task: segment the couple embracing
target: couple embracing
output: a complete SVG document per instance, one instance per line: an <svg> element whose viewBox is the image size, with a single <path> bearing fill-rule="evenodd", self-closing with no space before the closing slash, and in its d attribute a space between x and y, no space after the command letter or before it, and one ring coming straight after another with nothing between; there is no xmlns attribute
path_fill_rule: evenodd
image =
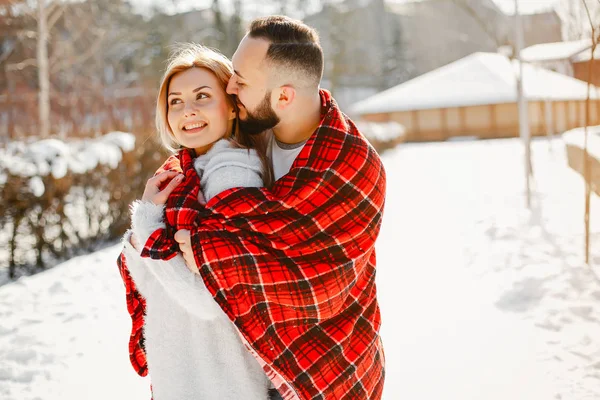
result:
<svg viewBox="0 0 600 400"><path fill-rule="evenodd" d="M132 223L123 240L124 248L118 259L132 325L129 349L131 362L138 375L151 375L153 400L252 400L381 399L385 373L375 278L375 242L380 230L385 196L385 174L381 160L349 118L341 112L330 93L319 88L323 70L323 54L316 31L303 23L280 15L254 19L231 61L216 51L194 44L183 45L171 56L159 90L156 109L156 125L163 145L174 153L147 183L142 198L131 205Z"/></svg>

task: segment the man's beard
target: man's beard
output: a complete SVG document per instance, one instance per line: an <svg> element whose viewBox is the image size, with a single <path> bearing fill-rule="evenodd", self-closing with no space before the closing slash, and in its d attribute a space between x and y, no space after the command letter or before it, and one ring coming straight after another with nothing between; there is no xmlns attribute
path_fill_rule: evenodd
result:
<svg viewBox="0 0 600 400"><path fill-rule="evenodd" d="M280 122L280 118L275 113L270 104L271 90L265 96L263 100L259 105L254 113L252 113L246 108L247 117L245 120L239 119L239 125L241 132L251 135L259 134L276 126Z"/></svg>

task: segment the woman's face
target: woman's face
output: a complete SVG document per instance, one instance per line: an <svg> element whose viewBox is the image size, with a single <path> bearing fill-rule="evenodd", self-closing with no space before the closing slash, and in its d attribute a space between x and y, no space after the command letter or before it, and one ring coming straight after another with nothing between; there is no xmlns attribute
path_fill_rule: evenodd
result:
<svg viewBox="0 0 600 400"><path fill-rule="evenodd" d="M235 117L235 113L227 100L227 95L214 74L209 70L202 68L191 68L174 75L171 79L167 92L167 98L168 110L167 114L169 126L177 143L189 148L194 148L198 154L204 154L214 142L224 137L230 128L231 122Z"/></svg>

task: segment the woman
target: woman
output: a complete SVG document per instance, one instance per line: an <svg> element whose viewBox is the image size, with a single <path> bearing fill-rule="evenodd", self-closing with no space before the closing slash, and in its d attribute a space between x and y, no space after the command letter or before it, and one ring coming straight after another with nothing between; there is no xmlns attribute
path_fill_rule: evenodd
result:
<svg viewBox="0 0 600 400"><path fill-rule="evenodd" d="M270 382L259 363L244 344L235 327L210 295L197 271L189 271L173 239L174 232L198 223L201 218L203 203L222 191L235 187L268 185L272 180L266 157L263 138L246 136L237 130L235 102L224 91L233 71L231 62L221 54L202 46L189 44L180 49L171 58L161 83L157 103L157 127L163 144L171 150L182 149L163 166L164 170L149 180L142 199L132 205L132 230L125 235L124 248L119 265L126 284L129 311L137 307L145 308L143 326L143 341L133 337L141 334L141 323L134 318L132 343L143 343L143 348L130 349L132 362L141 375L151 372L153 400L184 399L261 399L268 399ZM164 241L165 253L149 254L143 245L149 241Z"/></svg>

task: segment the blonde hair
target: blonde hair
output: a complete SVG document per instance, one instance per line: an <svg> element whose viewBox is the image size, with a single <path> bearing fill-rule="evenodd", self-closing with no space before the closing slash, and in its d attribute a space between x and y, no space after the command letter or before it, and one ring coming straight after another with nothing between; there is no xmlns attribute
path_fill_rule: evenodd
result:
<svg viewBox="0 0 600 400"><path fill-rule="evenodd" d="M224 92L233 73L232 63L226 56L215 50L199 44L191 43L177 44L168 61L167 67L160 84L156 104L156 126L161 143L172 152L176 152L181 146L176 141L168 122L168 107L167 98L169 85L174 75L192 68L203 68L212 72L216 77ZM256 149L263 166L263 179L265 187L270 187L274 181L272 166L267 157L267 149L266 134L256 135L246 135L240 132L237 120L238 107L233 97L227 94L226 99L228 103L236 112L236 117L233 123L233 132L230 133L233 140L239 147Z"/></svg>
<svg viewBox="0 0 600 400"><path fill-rule="evenodd" d="M192 68L203 68L212 72L216 77L224 92L229 80L233 73L233 69L231 61L226 57L217 51L199 44L189 43L184 44L178 44L169 58L167 67L160 84L156 105L156 126L161 143L170 151L174 152L181 147L175 140L173 133L168 122L168 107L167 98L169 85L174 75ZM236 105L231 96L227 95L226 98L229 105L237 110Z"/></svg>

